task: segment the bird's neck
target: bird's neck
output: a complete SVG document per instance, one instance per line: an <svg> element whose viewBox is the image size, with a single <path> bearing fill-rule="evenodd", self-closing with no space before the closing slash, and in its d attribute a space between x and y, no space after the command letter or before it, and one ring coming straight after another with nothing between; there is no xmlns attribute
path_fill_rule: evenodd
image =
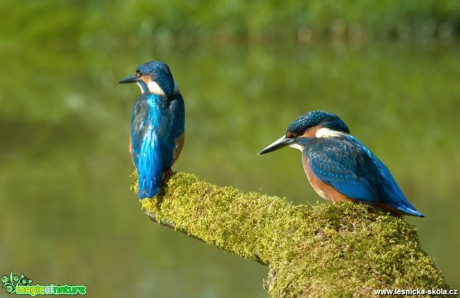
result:
<svg viewBox="0 0 460 298"><path fill-rule="evenodd" d="M339 137L343 137L347 135L347 133L340 131L334 130L326 127L322 127L316 131L315 136L317 138L328 138Z"/></svg>

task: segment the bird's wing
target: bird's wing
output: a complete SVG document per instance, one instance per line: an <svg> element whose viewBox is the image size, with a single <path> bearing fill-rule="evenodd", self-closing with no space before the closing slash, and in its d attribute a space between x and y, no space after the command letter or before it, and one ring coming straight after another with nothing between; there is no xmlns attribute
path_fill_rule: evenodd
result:
<svg viewBox="0 0 460 298"><path fill-rule="evenodd" d="M372 154L365 146L353 137L345 137L343 138L328 138L320 139L308 149L307 154L309 163L314 174L320 179L328 184L341 193L351 198L362 201L373 202L377 201L379 196L376 184L378 180L375 164L373 164L370 154Z"/></svg>
<svg viewBox="0 0 460 298"><path fill-rule="evenodd" d="M183 134L184 130L185 122L185 110L183 98L179 92L177 92L174 97L169 106L169 110L171 117L172 127L171 127L173 135L176 137L178 137Z"/></svg>
<svg viewBox="0 0 460 298"><path fill-rule="evenodd" d="M375 156L372 157L381 175L380 184L379 182L380 190L380 198L383 204L389 205L404 213L420 217L424 217L424 215L416 210L414 206L408 201L401 190L387 167Z"/></svg>
<svg viewBox="0 0 460 298"><path fill-rule="evenodd" d="M153 127L149 127L144 136L141 147L137 166L139 179L139 198L149 197L150 198L156 195L159 189L162 179L163 173L165 169L165 153L162 149L161 140L160 142L161 137Z"/></svg>
<svg viewBox="0 0 460 298"><path fill-rule="evenodd" d="M173 157L170 166L176 161L182 149L184 141L185 117L185 111L183 99L180 93L181 92L177 92L174 98L171 102L169 109L171 117L171 126L170 130L173 148L172 147Z"/></svg>
<svg viewBox="0 0 460 298"><path fill-rule="evenodd" d="M131 152L134 163L137 169L138 163L143 140L148 130L148 123L146 123L149 108L145 100L138 100L135 105L132 113L131 126Z"/></svg>
<svg viewBox="0 0 460 298"><path fill-rule="evenodd" d="M161 135L165 130L161 125L162 119L161 115L158 111L154 111L150 108L145 100L139 100L136 104L133 111L131 126L131 131L132 153L133 160L138 172L139 182L139 198L151 197L155 196L161 183L163 172L165 168L165 159L164 141Z"/></svg>

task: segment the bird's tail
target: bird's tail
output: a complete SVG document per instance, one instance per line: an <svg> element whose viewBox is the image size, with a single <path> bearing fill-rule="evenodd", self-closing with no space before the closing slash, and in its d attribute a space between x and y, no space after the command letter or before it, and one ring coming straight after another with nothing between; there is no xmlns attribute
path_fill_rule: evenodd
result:
<svg viewBox="0 0 460 298"><path fill-rule="evenodd" d="M161 184L163 173L163 168L161 163L154 163L149 161L146 163L140 163L138 169L138 195L139 199L149 198L153 198L158 192Z"/></svg>
<svg viewBox="0 0 460 298"><path fill-rule="evenodd" d="M419 217L424 217L424 215L413 208L413 206L410 207L406 206L401 206L397 208L398 210L403 212L404 213L408 215L411 215Z"/></svg>
<svg viewBox="0 0 460 298"><path fill-rule="evenodd" d="M419 217L424 217L424 215L415 209L415 208L407 199L404 195L399 187L393 179L389 179L384 185L385 191L386 192L385 197L385 201L398 210L407 215L411 215Z"/></svg>
<svg viewBox="0 0 460 298"><path fill-rule="evenodd" d="M414 206L410 203L404 195L386 166L378 159L378 165L382 174L384 178L381 182L381 196L383 203L387 204L396 209L404 214L409 215L420 217L424 217L424 215L416 210Z"/></svg>
<svg viewBox="0 0 460 298"><path fill-rule="evenodd" d="M142 175L139 175L138 188L138 195L139 199L150 198L152 198L158 193L159 189L159 185L160 183L156 181L155 177L150 177L148 178Z"/></svg>

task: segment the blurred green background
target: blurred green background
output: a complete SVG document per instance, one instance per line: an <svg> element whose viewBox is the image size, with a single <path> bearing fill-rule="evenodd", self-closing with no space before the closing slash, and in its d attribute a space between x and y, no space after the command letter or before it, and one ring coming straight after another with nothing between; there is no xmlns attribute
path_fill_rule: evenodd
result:
<svg viewBox="0 0 460 298"><path fill-rule="evenodd" d="M454 1L268 1L86 1L4 1L0 3L0 54L2 58L0 77L0 274L23 273L39 284L87 284L90 297L267 297L261 285L268 268L216 249L150 222L141 211L135 195L128 190L133 167L127 149L131 108L139 94L137 86L119 86L116 81L130 74L143 62L159 59L169 64L186 102L186 143L175 170L195 173L212 183L286 197L295 204L325 203L312 191L303 173L299 152L285 149L268 156L257 156L258 151L282 135L290 122L299 115L315 108L338 113L349 125L353 134L370 147L389 167L410 201L427 217L423 219L406 218L418 228L422 246L435 261L453 287L460 288L459 236L460 144L458 131L460 106L460 1Z"/></svg>

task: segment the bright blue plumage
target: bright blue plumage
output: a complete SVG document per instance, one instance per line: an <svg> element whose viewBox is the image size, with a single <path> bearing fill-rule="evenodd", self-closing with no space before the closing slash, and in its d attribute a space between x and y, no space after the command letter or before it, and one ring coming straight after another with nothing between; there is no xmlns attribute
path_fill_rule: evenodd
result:
<svg viewBox="0 0 460 298"><path fill-rule="evenodd" d="M305 142L304 153L308 158L309 164L313 172L318 178L334 187L334 188L347 196L358 200L371 202L376 201L378 194L376 187L378 178L374 169L372 160L365 150L357 143L344 137L340 139L334 138L327 138L321 139L319 138L311 139L311 144Z"/></svg>
<svg viewBox="0 0 460 298"><path fill-rule="evenodd" d="M308 178L314 189L323 197L336 201L348 199L365 203L387 209L396 214L405 214L423 217L421 213L417 211L405 197L388 169L366 146L357 139L349 134L348 128L342 120L334 114L318 111L312 111L296 119L289 127L286 135L263 150L260 154L267 153L288 146L301 149L303 157L303 165Z"/></svg>
<svg viewBox="0 0 460 298"><path fill-rule="evenodd" d="M183 99L175 84L171 73L167 65L161 62L156 61L143 64L137 68L135 75L124 79L119 83L137 83L141 89L142 93L135 105L132 113L130 149L134 164L138 172L138 198L152 198L157 194L165 171L169 170L178 156L183 144L183 140L185 116Z"/></svg>

